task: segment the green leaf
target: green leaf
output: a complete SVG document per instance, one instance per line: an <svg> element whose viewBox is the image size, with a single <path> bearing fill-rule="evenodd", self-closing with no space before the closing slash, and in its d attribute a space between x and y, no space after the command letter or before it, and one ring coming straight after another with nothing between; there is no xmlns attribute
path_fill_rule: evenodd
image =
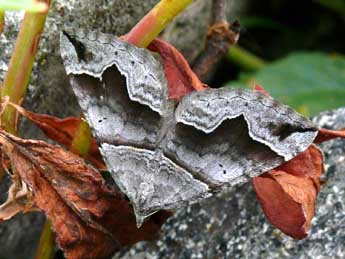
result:
<svg viewBox="0 0 345 259"><path fill-rule="evenodd" d="M22 10L30 12L43 12L47 11L48 7L46 3L40 2L33 0L0 0L0 10L4 10L2 11L9 10Z"/></svg>
<svg viewBox="0 0 345 259"><path fill-rule="evenodd" d="M314 115L324 110L328 110L340 107L345 105L345 57L338 55L329 55L321 53L315 53L302 52L298 53L294 53L282 59L272 63L264 67L256 73L248 74L242 74L239 80L234 82L230 82L226 85L233 87L253 87L256 83L265 88L269 93L273 97L307 115Z"/></svg>

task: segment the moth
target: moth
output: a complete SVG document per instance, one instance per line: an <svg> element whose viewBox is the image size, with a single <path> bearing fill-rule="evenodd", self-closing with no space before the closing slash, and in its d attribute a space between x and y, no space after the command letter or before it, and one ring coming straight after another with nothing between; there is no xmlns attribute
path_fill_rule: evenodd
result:
<svg viewBox="0 0 345 259"><path fill-rule="evenodd" d="M317 129L309 120L293 110L268 96L248 90L227 88L209 89L187 95L177 104L168 98L168 88L161 62L150 51L136 47L120 40L113 35L79 30L61 33L60 46L62 58L74 92L96 139L107 167L119 188L126 194L133 205L139 226L146 217L162 209L174 209L196 202L224 189L247 181L291 159L304 150L312 143L317 133Z"/></svg>

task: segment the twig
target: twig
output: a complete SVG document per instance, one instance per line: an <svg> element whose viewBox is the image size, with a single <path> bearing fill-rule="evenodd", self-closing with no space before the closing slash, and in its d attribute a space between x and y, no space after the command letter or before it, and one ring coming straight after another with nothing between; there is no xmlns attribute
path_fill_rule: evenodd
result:
<svg viewBox="0 0 345 259"><path fill-rule="evenodd" d="M237 21L229 25L226 19L226 4L225 0L213 0L212 7L212 16L210 24L207 35L206 47L196 60L193 66L194 71L201 80L205 79L205 78L210 70L227 52L230 46L236 44L238 40L239 36L239 25Z"/></svg>
<svg viewBox="0 0 345 259"><path fill-rule="evenodd" d="M228 52L227 57L229 60L231 62L246 70L251 71L256 71L260 69L266 65L266 61L265 61L237 45L231 47Z"/></svg>
<svg viewBox="0 0 345 259"><path fill-rule="evenodd" d="M217 22L226 21L226 4L225 0L213 0L212 7L212 11L211 24L213 24Z"/></svg>

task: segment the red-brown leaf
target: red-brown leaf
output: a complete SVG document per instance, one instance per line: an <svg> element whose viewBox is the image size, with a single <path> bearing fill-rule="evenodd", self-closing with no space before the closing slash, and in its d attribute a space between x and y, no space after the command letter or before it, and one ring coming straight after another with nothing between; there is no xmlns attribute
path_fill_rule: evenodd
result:
<svg viewBox="0 0 345 259"><path fill-rule="evenodd" d="M253 91L257 91L267 96L271 96L269 94L261 85L255 84L253 90Z"/></svg>
<svg viewBox="0 0 345 259"><path fill-rule="evenodd" d="M155 39L148 47L149 50L159 53L163 60L164 66L164 70L166 78L168 82L169 90L169 98L174 99L179 99L184 96L193 91L199 91L203 90L207 88L198 78L195 74L190 67L188 63L180 52L174 47L168 43L160 39Z"/></svg>
<svg viewBox="0 0 345 259"><path fill-rule="evenodd" d="M323 157L321 152L315 145L311 145L307 150L303 152L293 159L270 171L260 176L253 179L254 190L266 216L271 223L288 235L297 239L306 238L312 218L315 212L315 206L316 198L320 188L320 177L323 172Z"/></svg>
<svg viewBox="0 0 345 259"><path fill-rule="evenodd" d="M67 258L102 258L108 256L123 245L127 245L143 240L154 238L159 230L161 225L169 215L163 212L155 218L149 220L139 229L137 228L134 213L122 194L106 185L99 172L91 166L84 163L83 159L72 153L64 150L57 146L51 145L42 141L28 140L23 140L0 130L0 142L2 146L2 152L8 155L11 159L13 173L30 188L32 197L36 206L45 212L47 216L51 221L57 236L58 243L64 252Z"/></svg>
<svg viewBox="0 0 345 259"><path fill-rule="evenodd" d="M40 114L28 111L23 108L19 106L14 106L21 114L27 118L43 131L46 136L51 139L66 147L66 148L70 148L75 135L81 121L81 119L76 117L69 117L62 119L52 116L44 114ZM104 163L101 155L99 151L98 146L95 139L93 137L90 147L89 152L86 158L89 161L97 168L100 170L106 170L106 167Z"/></svg>
<svg viewBox="0 0 345 259"><path fill-rule="evenodd" d="M279 183L267 172L259 177L255 177L253 180L253 184L257 197L266 216L270 222L272 224L281 230L286 234L295 238L302 238L307 237L302 228L306 220L303 212L301 204L296 202L288 195L286 193Z"/></svg>
<svg viewBox="0 0 345 259"><path fill-rule="evenodd" d="M322 128L318 130L318 134L314 141L316 144L320 143L340 137L341 138L345 138L345 129L335 130L333 130L323 129Z"/></svg>

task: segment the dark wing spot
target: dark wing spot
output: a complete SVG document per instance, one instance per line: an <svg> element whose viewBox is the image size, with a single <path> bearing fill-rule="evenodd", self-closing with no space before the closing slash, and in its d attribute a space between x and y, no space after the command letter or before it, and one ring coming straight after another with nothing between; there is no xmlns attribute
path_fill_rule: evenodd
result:
<svg viewBox="0 0 345 259"><path fill-rule="evenodd" d="M284 123L286 124L281 124L277 126L270 126L272 130L272 134L278 136L279 136L280 140L282 140L286 138L292 134L292 133L299 132L301 133L310 131L314 131L317 129L314 127L306 127L302 125L290 124Z"/></svg>

